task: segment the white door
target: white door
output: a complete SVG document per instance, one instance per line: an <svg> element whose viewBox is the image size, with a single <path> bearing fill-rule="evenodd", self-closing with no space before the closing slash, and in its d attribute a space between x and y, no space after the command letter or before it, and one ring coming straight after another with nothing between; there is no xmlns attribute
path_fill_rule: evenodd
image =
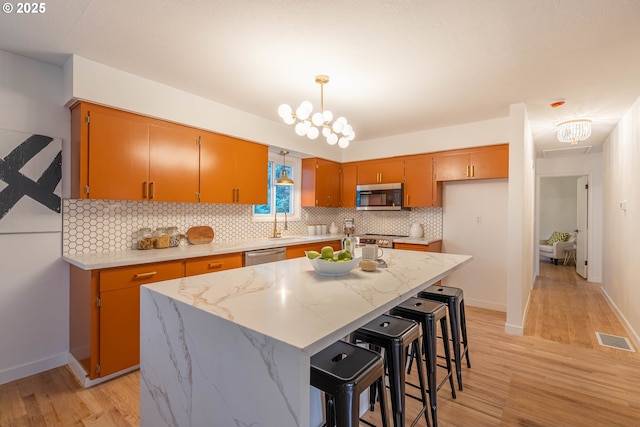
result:
<svg viewBox="0 0 640 427"><path fill-rule="evenodd" d="M577 228L575 231L577 232L576 247L576 272L585 279L587 278L587 230L588 210L587 206L588 202L588 176L583 176L577 179Z"/></svg>

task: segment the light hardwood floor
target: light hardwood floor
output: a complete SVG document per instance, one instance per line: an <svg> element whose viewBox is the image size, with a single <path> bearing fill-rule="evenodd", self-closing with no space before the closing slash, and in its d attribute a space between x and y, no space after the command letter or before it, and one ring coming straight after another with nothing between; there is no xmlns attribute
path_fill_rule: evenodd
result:
<svg viewBox="0 0 640 427"><path fill-rule="evenodd" d="M598 285L588 283L577 276L573 268L542 263L540 276L533 291L523 337L504 334L505 314L467 306L467 317L472 368L463 370L464 390L453 400L446 386L438 394L439 426L532 426L640 426L640 354L599 346L594 331L628 336L602 297ZM139 425L138 398L139 372L134 372L88 389L82 389L64 366L50 371L0 386L0 426L59 426L126 427ZM407 398L410 419L419 408L418 402ZM373 413L367 417L375 422L379 414ZM416 425L425 426L424 418ZM210 426L218 426L213 419Z"/></svg>

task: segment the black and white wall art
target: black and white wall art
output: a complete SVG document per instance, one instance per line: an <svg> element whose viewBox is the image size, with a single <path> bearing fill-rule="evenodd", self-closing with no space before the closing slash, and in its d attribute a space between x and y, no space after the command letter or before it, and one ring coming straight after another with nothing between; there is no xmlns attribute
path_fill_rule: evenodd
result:
<svg viewBox="0 0 640 427"><path fill-rule="evenodd" d="M62 143L60 138L28 133L0 129L0 233L58 232L62 231L61 205Z"/></svg>

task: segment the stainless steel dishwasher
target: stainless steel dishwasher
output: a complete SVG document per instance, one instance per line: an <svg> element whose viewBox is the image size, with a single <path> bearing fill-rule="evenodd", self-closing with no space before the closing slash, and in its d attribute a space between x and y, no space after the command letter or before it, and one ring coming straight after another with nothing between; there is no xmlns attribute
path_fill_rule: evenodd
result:
<svg viewBox="0 0 640 427"><path fill-rule="evenodd" d="M279 247L277 248L272 248L259 250L247 251L244 254L244 266L249 266L278 261L286 259L286 247Z"/></svg>

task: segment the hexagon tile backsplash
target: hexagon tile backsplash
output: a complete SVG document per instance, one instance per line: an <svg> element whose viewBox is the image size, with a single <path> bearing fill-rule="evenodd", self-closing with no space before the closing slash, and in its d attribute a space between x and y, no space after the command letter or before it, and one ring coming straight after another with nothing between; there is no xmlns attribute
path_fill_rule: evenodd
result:
<svg viewBox="0 0 640 427"><path fill-rule="evenodd" d="M253 222L251 205L188 203L166 203L160 202L64 199L63 204L63 253L71 255L78 253L125 251L134 247L137 230L144 227L155 228L175 225L181 233L186 233L189 227L199 225L210 225L214 230L214 242L227 242L265 238L273 231L273 222ZM409 211L389 211L377 212L357 211L352 208L302 208L302 221L289 221L289 228L282 235L307 235L307 224L330 224L334 221L341 231L344 218L355 218L356 234L372 233L408 235L411 224L421 223L427 238L442 238L442 208L415 208Z"/></svg>

